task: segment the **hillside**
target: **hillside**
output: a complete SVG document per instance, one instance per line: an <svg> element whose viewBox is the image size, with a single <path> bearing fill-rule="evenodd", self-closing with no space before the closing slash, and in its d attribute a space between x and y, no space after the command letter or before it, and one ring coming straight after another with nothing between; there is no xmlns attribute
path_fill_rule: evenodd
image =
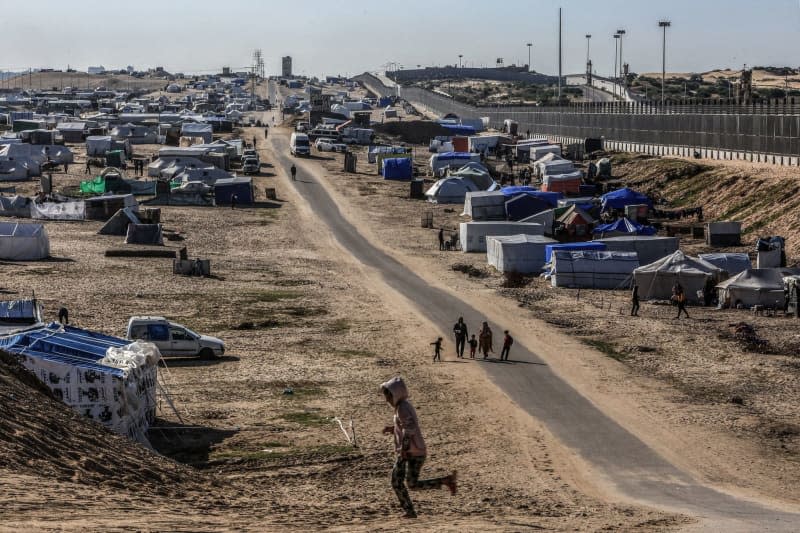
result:
<svg viewBox="0 0 800 533"><path fill-rule="evenodd" d="M800 219L797 215L797 210L800 206L800 182L794 169L734 161L707 163L701 163L675 158L660 158L643 155L620 154L613 156L614 176L621 179L626 185L646 193L656 198L663 197L671 208L702 207L706 220L735 220L743 222L743 244L751 245L758 236L780 235L786 238L787 252L792 262L800 257Z"/></svg>

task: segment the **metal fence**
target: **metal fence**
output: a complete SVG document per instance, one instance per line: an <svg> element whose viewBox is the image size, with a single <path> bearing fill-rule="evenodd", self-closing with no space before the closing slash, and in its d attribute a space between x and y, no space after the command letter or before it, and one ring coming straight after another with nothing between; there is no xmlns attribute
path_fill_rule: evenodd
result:
<svg viewBox="0 0 800 533"><path fill-rule="evenodd" d="M699 152L713 158L764 161L793 165L800 165L800 107L791 100L744 106L729 102L669 104L663 106L650 102L579 103L567 106L549 107L525 106L471 106L420 88L402 88L399 94L402 98L439 116L450 114L468 118L488 117L490 126L500 129L505 119L517 120L520 132L577 139L603 137L608 145L652 153L676 153L675 147L686 148L676 152ZM394 88L385 87L378 79L370 76L360 80L372 90L394 94Z"/></svg>

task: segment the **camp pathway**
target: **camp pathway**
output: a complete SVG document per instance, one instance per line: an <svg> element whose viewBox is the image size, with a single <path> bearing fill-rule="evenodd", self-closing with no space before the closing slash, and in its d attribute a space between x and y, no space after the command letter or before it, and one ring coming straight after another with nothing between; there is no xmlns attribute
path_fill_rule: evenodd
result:
<svg viewBox="0 0 800 533"><path fill-rule="evenodd" d="M510 363L485 363L484 368L493 381L519 406L544 424L562 443L576 452L619 491L633 500L671 511L687 513L699 518L701 523L692 530L727 531L797 531L800 515L772 510L764 506L731 496L699 484L689 475L670 463L596 407L548 367L546 363L521 342L514 344L514 360ZM430 285L397 260L375 247L342 214L336 202L317 179L318 166L306 159L294 158L289 154L286 129L269 137L276 157L275 166L283 168L284 177L293 163L298 167L297 181L292 182L318 220L326 224L340 244L365 266L378 270L387 284L408 299L443 332L448 332L456 316L463 316L467 323L478 324L485 320L485 315L458 297ZM490 321L490 325L498 340L503 329Z"/></svg>

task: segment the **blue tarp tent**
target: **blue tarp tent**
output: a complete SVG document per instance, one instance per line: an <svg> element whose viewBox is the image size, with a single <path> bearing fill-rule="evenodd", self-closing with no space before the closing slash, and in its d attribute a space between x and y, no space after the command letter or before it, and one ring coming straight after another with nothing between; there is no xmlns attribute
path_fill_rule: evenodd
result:
<svg viewBox="0 0 800 533"><path fill-rule="evenodd" d="M628 205L632 205L645 204L652 208L652 201L646 195L628 188L623 188L607 193L602 196L602 211L613 209L623 209Z"/></svg>
<svg viewBox="0 0 800 533"><path fill-rule="evenodd" d="M632 221L626 218L621 218L609 224L605 224L597 226L592 233L605 236L626 235L655 235L656 229L651 226L645 226Z"/></svg>
<svg viewBox="0 0 800 533"><path fill-rule="evenodd" d="M413 176L413 171L412 160L409 158L387 158L382 160L381 174L385 179L400 180L411 179Z"/></svg>
<svg viewBox="0 0 800 533"><path fill-rule="evenodd" d="M233 178L228 178L218 179L214 185L215 200L217 204L230 204L232 195L237 194L237 204L250 204L254 203L254 194L252 182L252 178L248 177L237 177Z"/></svg>
<svg viewBox="0 0 800 533"><path fill-rule="evenodd" d="M472 126L470 126L459 124L440 123L440 125L448 130L452 135L468 136L476 134L476 129Z"/></svg>
<svg viewBox="0 0 800 533"><path fill-rule="evenodd" d="M505 202L506 213L509 221L520 221L526 218L551 208L552 206L544 199L528 194L523 193L515 196Z"/></svg>
<svg viewBox="0 0 800 533"><path fill-rule="evenodd" d="M557 207L559 199L563 198L563 194L560 192L541 191L533 187L527 186L506 186L501 189L501 192L507 197L511 198L523 194L529 195L544 201L548 203L552 207Z"/></svg>
<svg viewBox="0 0 800 533"><path fill-rule="evenodd" d="M552 258L552 254L556 251L605 251L607 248L606 244L598 242L576 242L574 243L566 243L550 244L545 247L545 262L550 263Z"/></svg>

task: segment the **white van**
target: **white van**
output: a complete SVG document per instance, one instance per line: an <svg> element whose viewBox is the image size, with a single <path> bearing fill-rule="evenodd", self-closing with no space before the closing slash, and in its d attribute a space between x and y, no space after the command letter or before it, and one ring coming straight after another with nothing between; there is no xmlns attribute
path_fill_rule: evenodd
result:
<svg viewBox="0 0 800 533"><path fill-rule="evenodd" d="M179 324L170 321L163 317L133 316L128 323L126 337L131 340L141 340L153 343L158 347L163 356L198 356L204 359L212 359L223 356L225 349L224 342L217 338L198 334Z"/></svg>
<svg viewBox="0 0 800 533"><path fill-rule="evenodd" d="M310 155L310 143L308 135L304 133L293 132L290 141L290 153L295 156L299 155L303 155L307 156Z"/></svg>

